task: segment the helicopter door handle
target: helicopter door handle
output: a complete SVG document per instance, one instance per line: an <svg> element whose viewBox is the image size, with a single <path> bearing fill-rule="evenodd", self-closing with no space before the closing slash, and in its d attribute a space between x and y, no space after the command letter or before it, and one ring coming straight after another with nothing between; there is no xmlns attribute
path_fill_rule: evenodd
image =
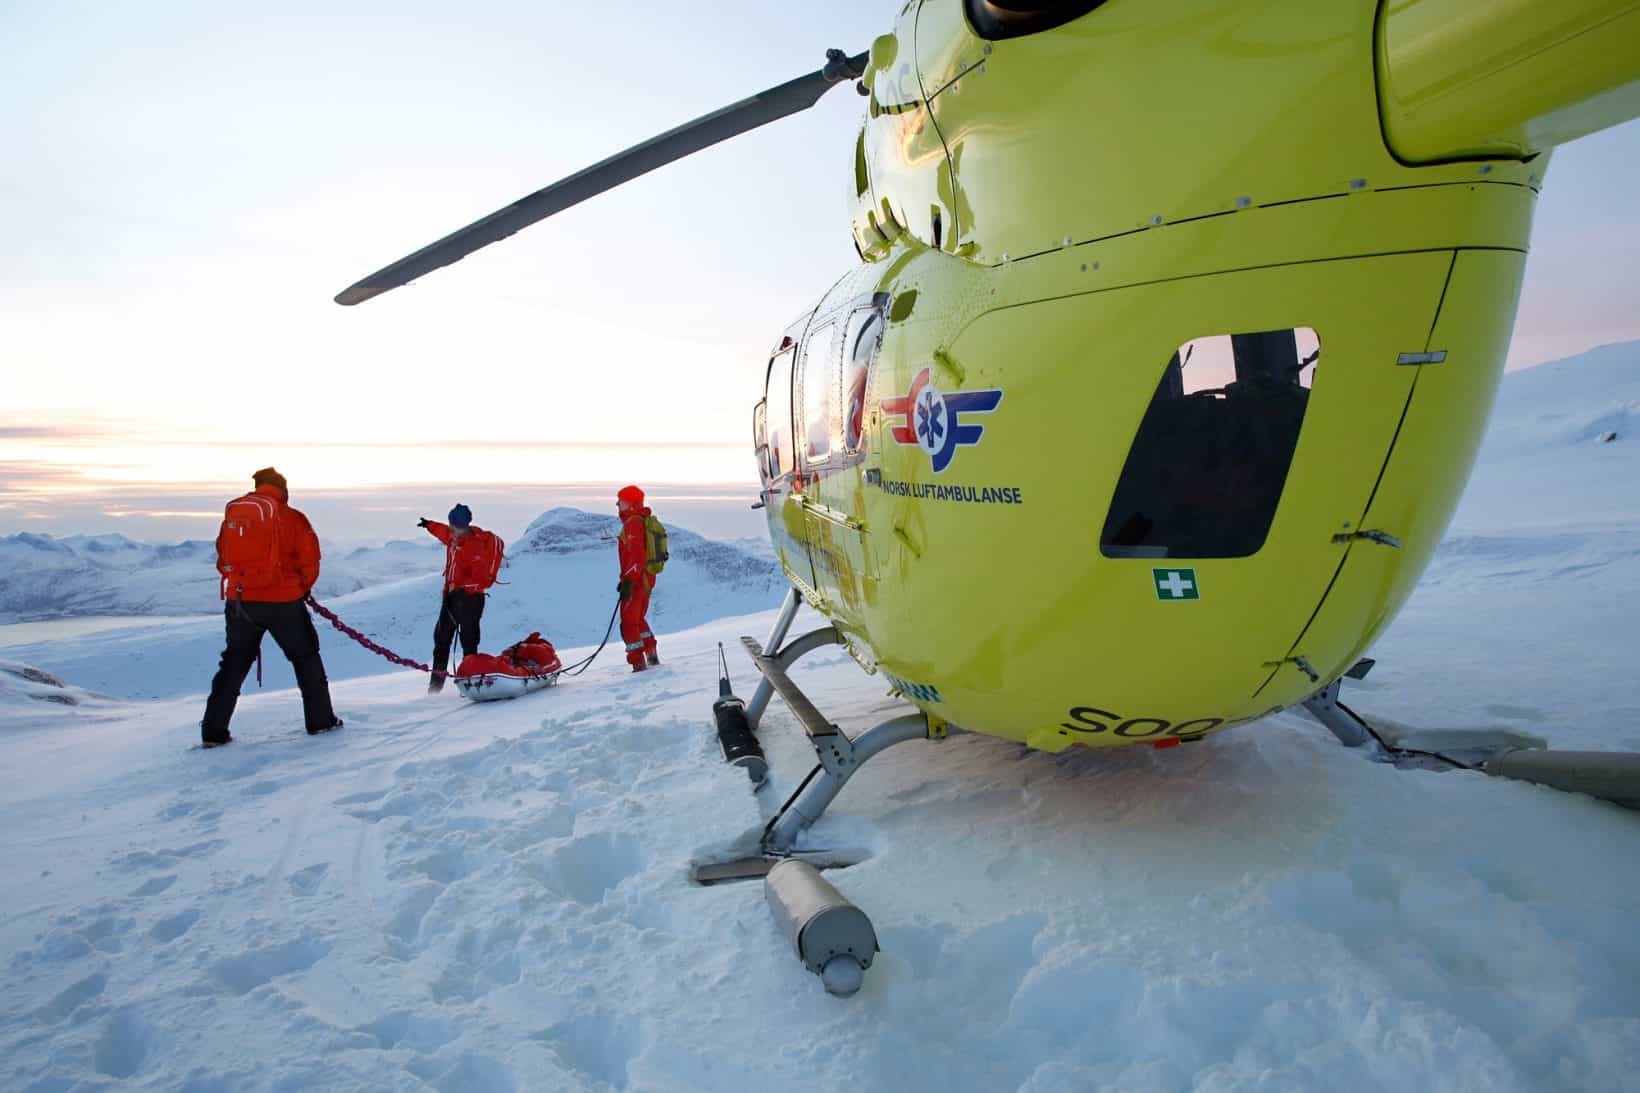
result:
<svg viewBox="0 0 1640 1093"><path fill-rule="evenodd" d="M1396 549L1403 547L1403 541L1399 538L1379 530L1362 530L1353 533L1337 534L1331 537L1333 542L1339 544L1346 544L1356 540L1365 540Z"/></svg>

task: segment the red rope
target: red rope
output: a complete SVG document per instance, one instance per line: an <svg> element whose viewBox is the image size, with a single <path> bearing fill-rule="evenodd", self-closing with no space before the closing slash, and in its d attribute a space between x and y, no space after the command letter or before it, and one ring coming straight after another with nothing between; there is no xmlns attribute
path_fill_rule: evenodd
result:
<svg viewBox="0 0 1640 1093"><path fill-rule="evenodd" d="M335 614L317 602L310 594L306 599L307 605L331 623L335 628L367 649L398 665L431 673L431 667L392 652L346 624Z"/></svg>

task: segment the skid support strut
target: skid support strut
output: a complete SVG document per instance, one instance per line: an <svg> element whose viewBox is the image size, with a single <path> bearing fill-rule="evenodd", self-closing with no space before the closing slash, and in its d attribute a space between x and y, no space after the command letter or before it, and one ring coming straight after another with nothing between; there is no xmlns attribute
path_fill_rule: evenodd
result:
<svg viewBox="0 0 1640 1093"><path fill-rule="evenodd" d="M820 746L820 765L786 803L765 832L763 847L768 854L785 855L792 851L801 832L818 820L849 779L865 762L895 744L930 737L930 727L926 716L920 712L885 721L851 739L839 733L839 740Z"/></svg>
<svg viewBox="0 0 1640 1093"><path fill-rule="evenodd" d="M1356 747L1369 742L1369 733L1359 719L1340 706L1338 701L1341 687L1341 680L1335 680L1322 691L1304 701L1303 706L1313 717L1329 730L1347 747Z"/></svg>
<svg viewBox="0 0 1640 1093"><path fill-rule="evenodd" d="M796 589L791 587L787 592L774 625L763 647L773 654L777 653L793 621L801 603L801 599ZM772 686L766 676L761 679L747 708L747 718L751 728L755 730L773 692Z"/></svg>

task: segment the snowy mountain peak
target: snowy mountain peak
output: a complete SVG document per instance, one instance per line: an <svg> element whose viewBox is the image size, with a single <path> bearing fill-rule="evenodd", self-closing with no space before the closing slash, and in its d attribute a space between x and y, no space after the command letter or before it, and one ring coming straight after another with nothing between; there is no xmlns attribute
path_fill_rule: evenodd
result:
<svg viewBox="0 0 1640 1093"><path fill-rule="evenodd" d="M611 550L611 541L619 531L619 520L614 514L602 515L575 508L557 507L545 512L532 522L516 544L509 544L508 555L537 553L568 554L594 550L606 552Z"/></svg>
<svg viewBox="0 0 1640 1093"><path fill-rule="evenodd" d="M72 556L72 550L49 535L24 532L0 538L0 551L13 547L22 550L46 553L53 553Z"/></svg>

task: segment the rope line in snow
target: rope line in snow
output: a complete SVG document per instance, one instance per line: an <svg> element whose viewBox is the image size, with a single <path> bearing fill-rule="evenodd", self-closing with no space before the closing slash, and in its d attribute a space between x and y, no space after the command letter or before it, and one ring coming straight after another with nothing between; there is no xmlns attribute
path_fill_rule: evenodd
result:
<svg viewBox="0 0 1640 1093"><path fill-rule="evenodd" d="M434 670L430 666L392 652L345 623L334 613L319 603L310 593L305 602L317 613L329 621L336 629L367 649L398 665L430 673Z"/></svg>
<svg viewBox="0 0 1640 1093"><path fill-rule="evenodd" d="M603 639L593 653L575 664L563 670L564 674L571 675L581 675L609 642L620 607L620 600L617 600Z"/></svg>

